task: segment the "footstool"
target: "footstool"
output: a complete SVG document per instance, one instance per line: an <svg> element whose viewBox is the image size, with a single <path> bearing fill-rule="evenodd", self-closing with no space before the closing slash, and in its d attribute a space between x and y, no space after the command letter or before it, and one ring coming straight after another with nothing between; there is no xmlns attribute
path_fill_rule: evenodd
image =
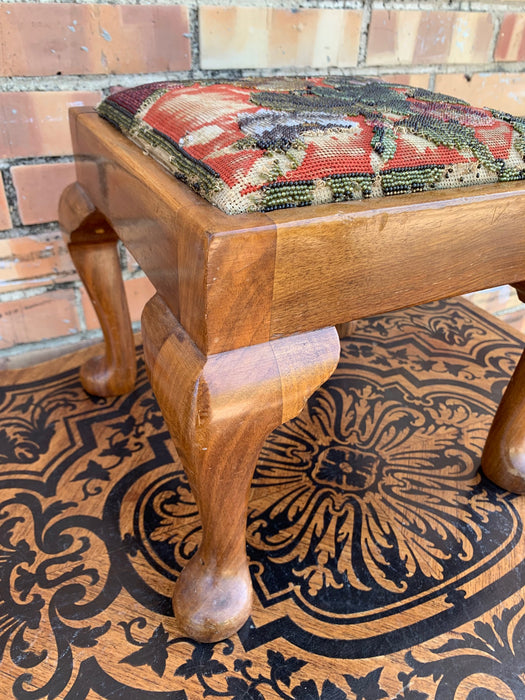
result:
<svg viewBox="0 0 525 700"><path fill-rule="evenodd" d="M473 108L463 101L424 90L368 79L320 76L189 83L160 82L119 92L106 99L97 110L77 108L70 113L78 179L61 196L60 219L72 256L100 320L106 344L105 356L88 361L80 373L84 388L93 394L107 396L131 391L135 375L134 346L116 245L119 238L132 253L158 292L143 309L142 330L149 378L199 507L203 530L201 546L179 577L174 594L175 620L183 633L200 641L215 641L231 635L243 625L250 613L252 590L245 549L245 525L251 478L262 443L273 428L297 415L312 392L331 375L338 362L340 334L356 319L505 283L513 283L525 300L525 183L525 120L494 110ZM525 360L521 360L500 406L486 444L482 465L487 476L506 489L525 493Z"/></svg>

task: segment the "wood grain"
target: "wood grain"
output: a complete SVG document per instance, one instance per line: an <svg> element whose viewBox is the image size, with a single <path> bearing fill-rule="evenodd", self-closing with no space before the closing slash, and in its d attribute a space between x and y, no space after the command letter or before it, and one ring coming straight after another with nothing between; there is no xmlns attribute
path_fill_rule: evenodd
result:
<svg viewBox="0 0 525 700"><path fill-rule="evenodd" d="M136 364L134 343L129 312L121 272L117 248L118 238L109 223L91 203L88 196L77 182L65 189L60 201L59 218L67 240L71 256L93 305L102 329L105 341L105 353L89 360L81 367L81 380L84 387L89 393L101 396L111 396L126 393L133 389L136 375Z"/></svg>
<svg viewBox="0 0 525 700"><path fill-rule="evenodd" d="M231 217L216 209L166 172L94 112L71 110L72 133L77 162L77 178L96 206L107 218L180 322L203 352L219 352L269 340L275 242L275 226L265 214ZM257 313L253 313L249 298L257 299Z"/></svg>
<svg viewBox="0 0 525 700"><path fill-rule="evenodd" d="M345 323L336 324L336 328L338 335L341 340L352 335L356 327L356 321L349 321Z"/></svg>
<svg viewBox="0 0 525 700"><path fill-rule="evenodd" d="M245 549L246 512L251 481L257 458L264 440L275 427L298 414L308 397L334 371L339 355L339 343L336 331L332 328L208 356L203 355L170 312L160 297L156 296L146 306L143 316L143 331L145 354L151 383L190 483L202 520L203 538L199 549L178 580L174 596L174 610L179 628L186 634L201 641L216 641L229 636L240 628L250 613L252 591Z"/></svg>
<svg viewBox="0 0 525 700"><path fill-rule="evenodd" d="M307 208L312 210L310 220L304 213L296 218L290 210L271 214L277 226L277 240L272 318L272 337L278 337L286 332L311 329L327 323L339 323L413 305L519 280L525 273L525 240L522 234L521 218L525 207L525 186L518 182L379 199Z"/></svg>

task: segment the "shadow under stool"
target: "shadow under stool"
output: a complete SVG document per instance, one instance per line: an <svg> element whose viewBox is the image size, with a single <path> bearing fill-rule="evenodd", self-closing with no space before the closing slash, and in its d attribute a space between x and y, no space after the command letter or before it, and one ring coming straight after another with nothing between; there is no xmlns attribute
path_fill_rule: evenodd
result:
<svg viewBox="0 0 525 700"><path fill-rule="evenodd" d="M92 301L104 333L106 354L85 364L80 375L86 391L106 397L131 391L135 377L134 345L116 245L119 238L131 252L157 290L143 311L142 326L146 362L151 383L200 510L203 530L202 544L175 584L174 611L179 629L200 641L217 641L237 631L250 614L252 590L245 547L246 514L252 476L261 446L271 430L299 413L308 397L333 373L339 358L339 333L350 330L352 320L506 283L513 284L525 301L525 161L525 121L497 111L472 108L461 101L414 88L365 79L317 77L212 83L155 83L114 94L95 110L79 107L70 113L78 180L63 192L59 216L75 264ZM525 362L522 358L501 403L486 443L482 464L487 476L505 489L525 493Z"/></svg>

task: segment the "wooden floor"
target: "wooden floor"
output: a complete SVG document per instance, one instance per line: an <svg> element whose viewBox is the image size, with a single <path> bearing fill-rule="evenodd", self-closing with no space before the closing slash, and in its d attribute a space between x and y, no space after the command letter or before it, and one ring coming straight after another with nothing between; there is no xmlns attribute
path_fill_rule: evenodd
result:
<svg viewBox="0 0 525 700"><path fill-rule="evenodd" d="M253 616L235 638L210 646L180 637L169 603L173 583L198 544L200 527L195 505L146 378L142 358L136 392L115 400L88 397L79 386L77 366L87 351L36 368L2 374L0 398L0 698L122 699L135 700L214 698L316 700L425 700L519 700L525 698L525 497L515 497L494 486L478 472L481 451L495 408L523 346L521 336L464 301L452 300L362 321L353 336L345 340L337 373L314 395L300 417L275 431L265 443L254 482L248 520L248 548L256 596Z"/></svg>

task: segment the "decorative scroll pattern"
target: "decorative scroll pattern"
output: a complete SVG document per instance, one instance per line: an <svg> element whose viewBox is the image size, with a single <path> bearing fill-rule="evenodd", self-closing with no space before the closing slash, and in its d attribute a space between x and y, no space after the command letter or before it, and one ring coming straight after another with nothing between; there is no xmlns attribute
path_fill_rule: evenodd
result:
<svg viewBox="0 0 525 700"><path fill-rule="evenodd" d="M24 700L55 697L70 700L92 697L180 700L207 697L307 700L374 699L420 700L436 697L518 700L525 695L523 676L523 503L495 487L476 472L490 417L521 349L517 340L460 303L439 303L367 321L344 344L341 363L334 377L314 396L301 416L273 433L264 446L254 484L248 523L249 552L257 599L252 618L233 640L205 646L178 636L169 601L174 580L199 543L201 522L141 364L136 392L120 399L95 399L82 393L76 371L1 390L0 432L3 464L0 479L0 685L3 697Z"/></svg>

